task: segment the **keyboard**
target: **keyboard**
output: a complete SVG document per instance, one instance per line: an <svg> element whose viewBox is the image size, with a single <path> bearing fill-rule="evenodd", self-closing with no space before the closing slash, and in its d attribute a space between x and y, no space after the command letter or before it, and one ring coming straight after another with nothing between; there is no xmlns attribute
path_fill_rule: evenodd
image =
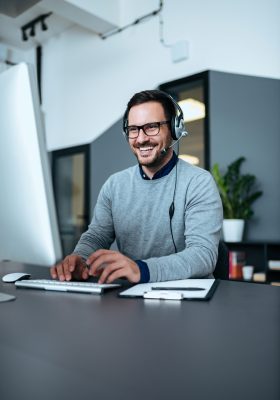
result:
<svg viewBox="0 0 280 400"><path fill-rule="evenodd" d="M29 279L27 280L21 280L15 282L16 287L23 288L40 289L54 291L61 291L72 292L87 293L100 294L109 289L110 289L122 286L119 284L101 284L89 282L62 281L42 279Z"/></svg>

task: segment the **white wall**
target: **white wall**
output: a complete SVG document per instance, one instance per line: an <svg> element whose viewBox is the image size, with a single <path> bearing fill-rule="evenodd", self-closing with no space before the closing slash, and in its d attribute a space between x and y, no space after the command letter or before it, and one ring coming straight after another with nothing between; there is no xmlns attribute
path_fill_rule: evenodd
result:
<svg viewBox="0 0 280 400"><path fill-rule="evenodd" d="M34 49L30 49L25 51L6 44L0 42L0 62L4 64L5 64L6 60L9 63L14 63L27 62L27 63L35 65L36 61L36 50Z"/></svg>
<svg viewBox="0 0 280 400"><path fill-rule="evenodd" d="M77 27L67 31L49 41L43 48L43 107L45 114L48 150L52 150L90 142L96 138L122 116L126 103L134 92L155 87L161 83L193 74L208 69L267 77L280 78L280 0L237 0L233 1L217 0L165 0L163 13L165 38L166 42L173 43L180 40L190 41L190 59L176 64L171 62L170 51L159 43L159 23L157 17L109 38L104 41L90 32ZM158 8L158 0L122 0L121 21L125 24L144 14L148 13Z"/></svg>

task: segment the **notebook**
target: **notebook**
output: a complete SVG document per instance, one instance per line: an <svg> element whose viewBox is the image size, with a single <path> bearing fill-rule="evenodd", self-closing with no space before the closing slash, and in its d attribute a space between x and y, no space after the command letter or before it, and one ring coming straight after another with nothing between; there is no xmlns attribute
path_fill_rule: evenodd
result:
<svg viewBox="0 0 280 400"><path fill-rule="evenodd" d="M178 300L209 300L212 296L218 284L218 281L214 279L187 279L181 280L160 282L140 284L134 286L120 293L119 296L124 298L131 297L137 297L149 299Z"/></svg>

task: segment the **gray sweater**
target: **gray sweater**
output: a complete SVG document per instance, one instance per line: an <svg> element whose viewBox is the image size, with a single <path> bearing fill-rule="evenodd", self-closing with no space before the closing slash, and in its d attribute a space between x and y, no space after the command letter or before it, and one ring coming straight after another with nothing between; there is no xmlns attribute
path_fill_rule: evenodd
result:
<svg viewBox="0 0 280 400"><path fill-rule="evenodd" d="M169 208L172 203L175 183L176 167L166 176L155 180L144 180L140 174L138 165L112 175L104 184L99 194L92 221L88 229L81 237L74 251L86 259L90 254L98 249L109 249L115 238L120 252L134 260L142 260L147 263L150 274L150 282L201 277L210 277L215 267L222 222L222 205L216 185L210 173L202 169L191 165L179 159L177 165L177 184L175 198L175 210L172 222L172 227L174 239L177 249L177 254L175 252L170 229Z"/></svg>

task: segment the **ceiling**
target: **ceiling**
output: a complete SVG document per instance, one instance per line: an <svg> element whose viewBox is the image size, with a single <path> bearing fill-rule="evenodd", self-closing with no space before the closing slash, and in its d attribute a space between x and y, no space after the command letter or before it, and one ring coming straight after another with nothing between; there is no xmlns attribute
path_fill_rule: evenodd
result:
<svg viewBox="0 0 280 400"><path fill-rule="evenodd" d="M66 30L75 24L91 30L94 33L103 33L115 28L115 25L103 18L85 9L78 6L79 2L67 0L0 0L0 45L3 44L23 50L27 50L44 43L48 39ZM27 24L31 21L39 16L49 12L53 13L45 20L49 30L42 31L40 24L36 24L36 35L32 38L30 37L27 42L22 40L22 36L21 27ZM84 2L80 0L80 5Z"/></svg>
<svg viewBox="0 0 280 400"><path fill-rule="evenodd" d="M16 0L9 0L11 1L4 0L0 0L0 14L3 14L10 17L14 18L18 16L30 8L35 4L40 2L40 0L20 0L22 1Z"/></svg>

